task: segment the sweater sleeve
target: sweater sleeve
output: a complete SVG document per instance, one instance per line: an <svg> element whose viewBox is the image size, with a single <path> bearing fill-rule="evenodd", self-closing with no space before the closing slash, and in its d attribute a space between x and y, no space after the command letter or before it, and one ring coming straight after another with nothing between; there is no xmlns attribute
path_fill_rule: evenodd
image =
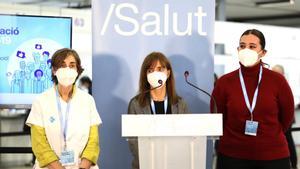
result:
<svg viewBox="0 0 300 169"><path fill-rule="evenodd" d="M216 103L217 109L217 113L222 113L223 115L223 119L227 118L226 117L226 94L225 90L226 84L225 85L224 80L220 79L221 80L218 80L214 89L212 93L212 97L210 101L210 108L211 112L214 112L214 102L213 98L214 98Z"/></svg>
<svg viewBox="0 0 300 169"><path fill-rule="evenodd" d="M85 158L90 161L94 164L97 164L97 162L99 155L100 151L99 144L98 129L98 125L94 125L90 127L90 131L89 135L88 142L81 156L81 158Z"/></svg>
<svg viewBox="0 0 300 169"><path fill-rule="evenodd" d="M39 163L40 168L41 167L44 167L50 164L50 163L58 160L58 158L55 153L51 148L46 137L45 130L44 128L36 125L31 125L31 135L32 149Z"/></svg>
<svg viewBox="0 0 300 169"><path fill-rule="evenodd" d="M294 101L292 92L286 80L284 79L279 90L278 98L279 112L279 119L280 121L284 132L286 132L291 125L294 119Z"/></svg>

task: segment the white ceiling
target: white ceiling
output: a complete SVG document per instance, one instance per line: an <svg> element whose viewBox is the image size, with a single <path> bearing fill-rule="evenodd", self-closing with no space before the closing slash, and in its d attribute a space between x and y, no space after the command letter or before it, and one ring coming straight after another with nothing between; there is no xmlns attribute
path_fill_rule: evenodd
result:
<svg viewBox="0 0 300 169"><path fill-rule="evenodd" d="M231 21L243 22L256 23L276 25L289 26L300 27L300 0L295 0L294 6L287 3L283 5L273 5L270 7L264 7L256 5L256 2L277 1L280 0L225 0L225 12L226 20ZM27 4L33 5L52 6L62 7L81 8L91 8L91 0L0 0L0 2L6 3ZM216 0L218 5L218 1L223 1L221 0Z"/></svg>
<svg viewBox="0 0 300 169"><path fill-rule="evenodd" d="M227 20L232 21L245 22L258 23L276 25L291 26L300 27L300 0L295 0L295 3L292 5L288 3L273 4L268 7L259 6L254 2L269 1L271 0L225 0L226 4L225 7Z"/></svg>

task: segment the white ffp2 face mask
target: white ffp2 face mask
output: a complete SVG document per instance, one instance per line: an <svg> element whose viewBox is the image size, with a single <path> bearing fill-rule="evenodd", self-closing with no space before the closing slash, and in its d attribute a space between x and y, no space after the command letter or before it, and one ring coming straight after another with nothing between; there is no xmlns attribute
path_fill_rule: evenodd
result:
<svg viewBox="0 0 300 169"><path fill-rule="evenodd" d="M247 48L240 50L238 53L239 61L242 62L240 63L246 67L250 67L254 65L258 60L259 59L259 55L256 51L248 49L249 48Z"/></svg>
<svg viewBox="0 0 300 169"><path fill-rule="evenodd" d="M166 73L162 72L154 71L154 72L147 74L147 80L149 83L153 88L157 87L161 85L161 86L166 82L167 78L167 77ZM160 79L162 82L162 84L159 83Z"/></svg>
<svg viewBox="0 0 300 169"><path fill-rule="evenodd" d="M72 85L75 81L75 80L78 75L77 71L74 69L72 69L68 67L64 68L59 68L56 72L55 74L58 80L58 83L61 84L61 85L66 87Z"/></svg>

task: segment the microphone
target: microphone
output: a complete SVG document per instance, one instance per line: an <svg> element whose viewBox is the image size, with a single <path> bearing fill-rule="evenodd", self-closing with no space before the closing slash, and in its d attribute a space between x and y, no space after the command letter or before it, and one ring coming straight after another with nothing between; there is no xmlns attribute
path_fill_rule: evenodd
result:
<svg viewBox="0 0 300 169"><path fill-rule="evenodd" d="M158 82L160 85L161 86L163 82L160 78L158 81Z"/></svg>
<svg viewBox="0 0 300 169"><path fill-rule="evenodd" d="M214 106L213 113L218 113L217 108L216 102L214 97L210 94L204 90L191 83L188 81L189 71L185 71L184 74L185 79L186 83L193 87L209 96L213 101Z"/></svg>
<svg viewBox="0 0 300 169"><path fill-rule="evenodd" d="M144 94L148 93L149 92L158 88L160 88L163 85L163 81L160 79L158 80L158 83L159 85L153 88L151 88L143 92L142 92ZM140 94L141 94L141 93Z"/></svg>
<svg viewBox="0 0 300 169"><path fill-rule="evenodd" d="M159 78L158 83L159 85L149 90L149 91L154 90L161 87L163 85L163 81L160 79Z"/></svg>

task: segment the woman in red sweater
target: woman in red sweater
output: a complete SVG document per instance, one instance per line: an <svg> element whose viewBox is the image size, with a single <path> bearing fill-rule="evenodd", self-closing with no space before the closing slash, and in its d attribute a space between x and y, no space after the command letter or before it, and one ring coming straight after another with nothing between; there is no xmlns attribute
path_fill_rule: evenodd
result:
<svg viewBox="0 0 300 169"><path fill-rule="evenodd" d="M265 45L265 39L263 34L258 30L252 29L244 32L240 39L238 50L238 55L240 63L240 68L221 77L217 82L212 94L216 100L218 111L223 114L223 135L220 139L218 150L217 169L290 169L289 153L287 141L284 134L291 124L294 117L294 104L293 95L289 86L284 77L277 73L263 67L261 59L266 54Z"/></svg>

